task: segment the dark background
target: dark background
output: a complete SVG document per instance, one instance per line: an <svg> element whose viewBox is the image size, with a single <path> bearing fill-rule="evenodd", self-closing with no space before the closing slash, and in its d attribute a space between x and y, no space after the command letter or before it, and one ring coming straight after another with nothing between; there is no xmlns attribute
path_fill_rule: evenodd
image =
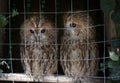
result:
<svg viewBox="0 0 120 83"><path fill-rule="evenodd" d="M4 72L24 73L20 62L20 40L19 29L21 24L23 23L24 19L32 15L37 14L42 14L46 16L57 24L57 28L59 28L63 27L62 22L62 14L63 16L64 12L71 11L71 1L72 1L72 10L75 11L83 11L92 10L89 12L94 21L95 25L103 25L103 14L101 10L100 9L100 0L15 0L10 0L10 4L8 4L8 12L12 12L12 9L17 9L17 10L19 13L19 15L14 17L14 18L9 19L9 24L7 26L8 28L6 30L6 38L5 42L8 43L12 43L15 45L11 45L12 60L13 66L12 70L14 71L8 70ZM97 36L97 38L96 36L98 42L103 41L104 41L104 27L102 26L98 26L97 28L96 26ZM5 56L2 58L6 58L9 59L11 57L10 52L10 45L6 45L4 49L5 52L4 53ZM104 43L98 43L100 52L100 57L103 57L105 48L104 47ZM60 66L58 66L58 74L63 74L62 70ZM59 41L62 34L62 31L59 31L58 37L58 41ZM98 74L98 76L103 76L103 72L99 71ZM8 60L8 62L11 66L11 60ZM102 58L100 62L104 61L102 60ZM10 33L11 35L11 36L9 35ZM11 42L9 41L10 39L11 41ZM59 53L58 56L59 58ZM90 2L87 2L88 1Z"/></svg>

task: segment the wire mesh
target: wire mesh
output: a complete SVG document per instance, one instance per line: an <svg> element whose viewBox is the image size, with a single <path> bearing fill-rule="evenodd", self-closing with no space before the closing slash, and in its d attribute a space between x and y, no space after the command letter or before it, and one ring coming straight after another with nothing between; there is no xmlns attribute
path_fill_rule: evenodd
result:
<svg viewBox="0 0 120 83"><path fill-rule="evenodd" d="M50 46L55 46L57 49L55 53L56 57L51 59L52 60L56 61L57 70L55 74L52 75L55 75L56 77L60 76L64 76L62 75L75 78L71 74L65 75L63 67L62 69L61 63L62 61L78 61L82 61L86 62L84 64L87 68L86 72L88 72L88 76L84 76L80 77L82 80L82 77L95 78L93 79L100 78L101 78L103 82L103 83L107 83L106 79L109 78L113 78L108 76L110 74L109 73L106 69L102 70L100 70L100 67L101 63L105 63L103 64L103 68L107 68L106 65L106 63L109 59L107 52L107 44L105 44L111 41L109 40L107 40L106 37L106 31L104 27L105 27L105 22L104 18L105 18L99 6L100 4L100 0L94 1L96 0L51 0L53 1L47 0L7 0L7 5L8 9L7 13L6 11L0 12L0 15L11 16L13 7L14 8L17 9L19 13L19 15L11 18L9 18L8 23L6 26L6 28L4 28L0 26L0 30L6 29L5 38L4 44L3 42L0 42L0 46L4 46L3 55L0 59L0 61L5 61L9 63L10 69L6 70L2 69L5 71L2 73L24 73L24 69L21 64L21 61L25 61L25 59L20 57L21 50L20 49L21 46L24 46L26 52L28 44L30 43L21 43L20 34L21 27L19 27L23 24L24 27L29 27L25 25L25 22L28 17L36 16L34 15L42 16L42 15L52 20L54 25L55 25L55 31L58 33L52 33L57 37L54 39L55 43L54 44L50 43ZM63 19L64 21L63 15L67 13L70 13L71 17L72 17L73 14L85 13L87 16L86 24L87 30L85 42L80 42L81 39L74 41L77 43L79 43L83 45L87 45L86 50L85 52L87 56L83 59L79 58L75 59L63 59L61 61L60 56L61 56L60 51L61 46L72 46L73 44L73 42L72 41L68 43L61 43L61 41L65 28L64 23ZM98 64L99 69L97 71L97 75L93 75L92 77L89 68L90 61L92 61L92 60L99 61L99 66ZM90 57L89 54L90 51L89 46L91 44L97 44L99 47L99 57ZM92 41L92 43L89 39L89 30L93 29L94 27L96 30L96 41ZM41 58L33 59L35 58L27 58L26 61L42 61L43 59ZM24 42L28 42L26 41L27 37L26 28L24 28ZM90 20L91 16L93 18L94 24L92 25L90 25ZM43 79L42 81L44 82L44 76L48 76L52 74L48 74L47 75L43 73L42 75ZM91 83L90 80L88 80L84 83ZM45 61L50 60L48 59L44 59ZM13 80L12 80L12 83L16 82ZM82 28L78 28L79 31ZM59 83L59 80L56 81ZM29 81L26 82L29 83ZM71 21L73 20L72 18ZM39 51L38 54L40 51L39 49ZM83 70L79 71L80 72ZM94 82L97 83L99 82Z"/></svg>

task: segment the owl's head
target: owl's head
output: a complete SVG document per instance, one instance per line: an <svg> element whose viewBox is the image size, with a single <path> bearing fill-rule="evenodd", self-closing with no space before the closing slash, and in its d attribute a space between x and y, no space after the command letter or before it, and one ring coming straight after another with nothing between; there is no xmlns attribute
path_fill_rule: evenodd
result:
<svg viewBox="0 0 120 83"><path fill-rule="evenodd" d="M92 22L90 18L88 20L87 17L88 19L87 14L83 13L79 13L75 12L73 13L69 13L65 14L63 18L64 20L64 29L65 33L69 34L71 38L72 37L82 37L80 38L84 37L85 38L91 34L94 30L92 31L91 25L92 27Z"/></svg>
<svg viewBox="0 0 120 83"><path fill-rule="evenodd" d="M39 42L41 40L47 41L48 39L51 35L51 34L55 34L54 31L53 27L54 28L53 24L43 17L35 16L28 18L24 24L25 33L23 34L26 34L27 38L29 37L29 39L36 40L34 41Z"/></svg>

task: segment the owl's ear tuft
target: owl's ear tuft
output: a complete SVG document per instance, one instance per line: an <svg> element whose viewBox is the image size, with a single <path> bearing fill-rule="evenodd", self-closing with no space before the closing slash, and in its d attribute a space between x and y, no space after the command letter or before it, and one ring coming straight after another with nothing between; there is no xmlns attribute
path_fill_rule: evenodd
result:
<svg viewBox="0 0 120 83"><path fill-rule="evenodd" d="M69 17L70 15L71 17L71 13L69 12L68 12L63 15L63 19L65 19Z"/></svg>
<svg viewBox="0 0 120 83"><path fill-rule="evenodd" d="M30 20L31 22L35 22L35 17L31 17Z"/></svg>
<svg viewBox="0 0 120 83"><path fill-rule="evenodd" d="M64 23L66 23L67 19L70 15L70 13L66 12L68 13L66 13L63 15Z"/></svg>

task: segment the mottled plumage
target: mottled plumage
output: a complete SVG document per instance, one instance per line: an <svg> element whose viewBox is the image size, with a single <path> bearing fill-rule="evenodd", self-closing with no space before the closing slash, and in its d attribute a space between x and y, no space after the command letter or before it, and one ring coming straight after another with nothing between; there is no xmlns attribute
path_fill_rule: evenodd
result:
<svg viewBox="0 0 120 83"><path fill-rule="evenodd" d="M64 28L63 37L61 39L60 56L61 65L65 74L71 76L73 76L75 80L76 80L80 79L81 81L85 79L90 76L95 76L97 74L98 68L98 61L100 61L96 58L98 58L98 47L95 41L96 32L94 27L92 27L93 23L90 17L87 20L87 14L83 13L79 13L75 12L76 13L67 13L65 14L63 20L64 18ZM77 83L79 82L74 82Z"/></svg>
<svg viewBox="0 0 120 83"><path fill-rule="evenodd" d="M21 59L22 65L24 69L24 72L27 74L29 74L33 76L35 80L39 80L41 76L42 75L46 75L55 73L57 69L57 59L56 61L57 56L56 37L56 31L55 27L52 22L48 21L46 18L37 16L32 16L34 17L31 17L26 20L25 21L22 25L20 29L21 45L20 49L21 55Z"/></svg>

